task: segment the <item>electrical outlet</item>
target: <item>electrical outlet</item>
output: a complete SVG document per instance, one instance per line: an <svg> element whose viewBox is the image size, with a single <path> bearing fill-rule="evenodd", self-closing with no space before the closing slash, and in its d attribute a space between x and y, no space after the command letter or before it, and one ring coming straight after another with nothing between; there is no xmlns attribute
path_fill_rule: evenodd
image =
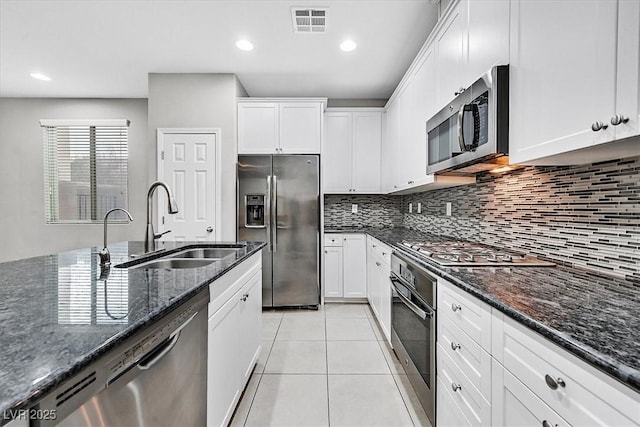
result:
<svg viewBox="0 0 640 427"><path fill-rule="evenodd" d="M452 214L452 204L451 202L447 202L446 205L446 216L451 216Z"/></svg>
<svg viewBox="0 0 640 427"><path fill-rule="evenodd" d="M356 204L352 204L351 207L351 212L353 213L357 213L358 211L358 205Z"/></svg>
<svg viewBox="0 0 640 427"><path fill-rule="evenodd" d="M413 203L409 203L408 206L408 212L411 213L413 212Z"/></svg>
<svg viewBox="0 0 640 427"><path fill-rule="evenodd" d="M416 212L419 214L421 213L422 209L421 202L418 202L417 204L417 208Z"/></svg>

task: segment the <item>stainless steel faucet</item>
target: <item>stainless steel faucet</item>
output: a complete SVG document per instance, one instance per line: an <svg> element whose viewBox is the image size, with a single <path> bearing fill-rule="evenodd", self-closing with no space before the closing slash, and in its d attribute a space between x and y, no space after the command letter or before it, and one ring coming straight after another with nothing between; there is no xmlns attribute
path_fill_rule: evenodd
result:
<svg viewBox="0 0 640 427"><path fill-rule="evenodd" d="M160 238L163 235L170 232L172 230L168 230L158 234L155 233L153 225L152 206L152 197L156 188L159 186L165 189L168 199L168 214L174 214L178 213L178 205L170 189L164 182L156 181L150 186L147 197L147 220L145 242L145 252L151 252L157 250L156 245L156 239Z"/></svg>
<svg viewBox="0 0 640 427"><path fill-rule="evenodd" d="M110 258L110 253L107 247L107 220L110 214L115 211L121 211L125 213L128 217L130 221L134 221L132 217L128 211L122 208L113 208L106 213L104 217L104 238L103 242L104 246L102 250L99 252L100 260L100 267L107 267L111 265Z"/></svg>

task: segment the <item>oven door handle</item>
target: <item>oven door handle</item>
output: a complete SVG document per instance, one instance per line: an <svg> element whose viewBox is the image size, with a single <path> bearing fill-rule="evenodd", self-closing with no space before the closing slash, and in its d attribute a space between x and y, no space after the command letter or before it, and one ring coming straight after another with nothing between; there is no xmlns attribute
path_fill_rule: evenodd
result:
<svg viewBox="0 0 640 427"><path fill-rule="evenodd" d="M390 280L392 281L393 285L392 285L395 290L397 295L406 306L410 309L423 320L433 317L434 312L430 310L428 312L421 309L402 294L400 290L395 286L395 283L402 283L396 278L390 275Z"/></svg>

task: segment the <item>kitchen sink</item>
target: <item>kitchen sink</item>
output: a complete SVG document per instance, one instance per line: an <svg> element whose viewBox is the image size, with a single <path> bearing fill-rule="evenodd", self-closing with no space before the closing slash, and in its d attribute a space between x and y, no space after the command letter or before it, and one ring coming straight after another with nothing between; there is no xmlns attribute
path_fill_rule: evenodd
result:
<svg viewBox="0 0 640 427"><path fill-rule="evenodd" d="M194 249L188 249L184 251L178 252L170 256L170 258L188 258L195 259L193 258L204 259L219 259L236 253L240 248L196 248Z"/></svg>
<svg viewBox="0 0 640 427"><path fill-rule="evenodd" d="M129 267L131 269L177 269L196 268L205 266L215 261L215 259L197 259L193 258L189 259L181 258L183 259L171 259L161 258L139 264Z"/></svg>
<svg viewBox="0 0 640 427"><path fill-rule="evenodd" d="M187 247L176 252L174 251L158 258L144 262L140 259L123 263L115 266L115 268L141 269L183 269L203 267L223 258L227 256L233 255L245 248L246 244L198 244Z"/></svg>

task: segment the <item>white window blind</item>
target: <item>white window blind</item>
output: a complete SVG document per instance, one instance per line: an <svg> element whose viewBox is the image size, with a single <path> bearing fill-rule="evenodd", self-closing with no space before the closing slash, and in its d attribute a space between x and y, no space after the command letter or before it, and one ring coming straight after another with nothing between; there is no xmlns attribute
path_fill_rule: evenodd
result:
<svg viewBox="0 0 640 427"><path fill-rule="evenodd" d="M127 183L128 143L128 120L41 120L40 123L44 130L45 217L46 223L77 223L102 221L105 213L112 208L119 207L127 209L128 205ZM114 215L114 219L125 220L124 216L118 216Z"/></svg>

